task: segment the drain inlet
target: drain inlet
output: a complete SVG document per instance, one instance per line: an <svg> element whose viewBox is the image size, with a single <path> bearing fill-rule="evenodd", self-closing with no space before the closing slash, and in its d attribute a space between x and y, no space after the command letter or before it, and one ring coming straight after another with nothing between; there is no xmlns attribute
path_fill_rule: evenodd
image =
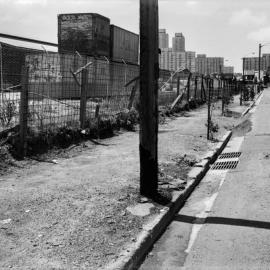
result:
<svg viewBox="0 0 270 270"><path fill-rule="evenodd" d="M235 169L237 166L239 162L239 160L232 160L234 161L230 161L218 162L214 163L211 169L212 170L220 170Z"/></svg>

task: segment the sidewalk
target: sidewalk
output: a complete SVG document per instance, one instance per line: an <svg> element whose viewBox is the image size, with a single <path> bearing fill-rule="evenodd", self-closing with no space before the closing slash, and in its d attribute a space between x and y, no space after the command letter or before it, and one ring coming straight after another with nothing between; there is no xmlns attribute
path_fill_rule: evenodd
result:
<svg viewBox="0 0 270 270"><path fill-rule="evenodd" d="M269 118L270 112L270 90L268 87L264 92L261 100L252 117L252 131L246 135L240 149L242 153L239 164L235 170L231 170L227 175L208 217L204 221L205 223L187 257L183 269L270 269L270 212L269 210L270 202L270 122Z"/></svg>

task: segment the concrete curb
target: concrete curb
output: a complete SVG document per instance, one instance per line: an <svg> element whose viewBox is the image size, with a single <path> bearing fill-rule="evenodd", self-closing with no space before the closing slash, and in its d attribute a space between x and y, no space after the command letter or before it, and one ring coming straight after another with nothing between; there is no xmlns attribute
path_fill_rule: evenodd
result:
<svg viewBox="0 0 270 270"><path fill-rule="evenodd" d="M228 131L217 145L213 151L210 151L205 155L200 163L195 164L194 168L189 172L188 177L188 182L187 186L185 190L181 192L178 191L173 194L173 200L167 207L163 208L163 212L156 217L152 222L147 224L143 227L143 231L138 236L135 243L131 244L128 249L119 255L119 259L102 269L105 270L133 270L137 269L140 263L149 250L169 224L175 215L180 209L184 204L186 200L190 195L195 188L200 182L209 169L211 164L213 164L225 147L230 139L232 135L232 131Z"/></svg>
<svg viewBox="0 0 270 270"><path fill-rule="evenodd" d="M241 117L245 116L250 110L252 108L253 108L256 102L262 94L263 92L262 90L257 96L250 106L242 113Z"/></svg>

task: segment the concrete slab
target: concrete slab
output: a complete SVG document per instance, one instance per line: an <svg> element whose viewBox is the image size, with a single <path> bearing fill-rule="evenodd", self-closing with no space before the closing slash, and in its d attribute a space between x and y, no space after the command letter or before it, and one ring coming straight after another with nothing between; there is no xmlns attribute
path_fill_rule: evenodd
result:
<svg viewBox="0 0 270 270"><path fill-rule="evenodd" d="M133 206L127 207L127 211L128 211L133 215L137 216L141 216L141 217L149 215L151 210L154 206L152 203L145 203L141 204L138 204Z"/></svg>

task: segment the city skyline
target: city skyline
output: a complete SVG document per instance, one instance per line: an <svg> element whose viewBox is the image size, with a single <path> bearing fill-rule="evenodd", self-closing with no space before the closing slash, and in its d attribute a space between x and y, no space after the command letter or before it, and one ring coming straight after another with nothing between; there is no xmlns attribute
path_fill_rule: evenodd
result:
<svg viewBox="0 0 270 270"><path fill-rule="evenodd" d="M186 46L191 51L195 51L199 53L205 53L209 56L217 56L221 55L228 61L228 65L232 65L236 67L236 72L242 71L242 62L241 58L253 52L258 56L258 47L259 43L266 43L270 41L270 19L268 18L267 11L270 7L270 2L266 0L262 0L255 2L250 0L244 1L245 0L233 1L232 0L222 1L204 0L206 1L192 0L171 1L159 0L159 28L166 28L170 36L179 31L178 28L190 38L186 42ZM121 26L135 33L139 33L139 2L134 0L99 0L101 1L87 0L74 1L68 0L55 1L49 0L0 0L0 32L44 40L51 42L57 42L57 14L64 13L89 12L98 13L111 18L111 23ZM266 53L270 52L270 47L264 46L261 53Z"/></svg>
<svg viewBox="0 0 270 270"><path fill-rule="evenodd" d="M224 73L234 73L234 66L225 65L224 57L218 56L210 57L205 54L200 53L193 51L186 50L185 45L185 37L183 33L175 33L174 37L172 37L172 45L170 48L169 43L170 37L166 30L167 29L159 29L159 47L161 51L159 58L159 65L161 69L165 69L175 71L183 69L187 69L193 72L197 72L201 74Z"/></svg>

